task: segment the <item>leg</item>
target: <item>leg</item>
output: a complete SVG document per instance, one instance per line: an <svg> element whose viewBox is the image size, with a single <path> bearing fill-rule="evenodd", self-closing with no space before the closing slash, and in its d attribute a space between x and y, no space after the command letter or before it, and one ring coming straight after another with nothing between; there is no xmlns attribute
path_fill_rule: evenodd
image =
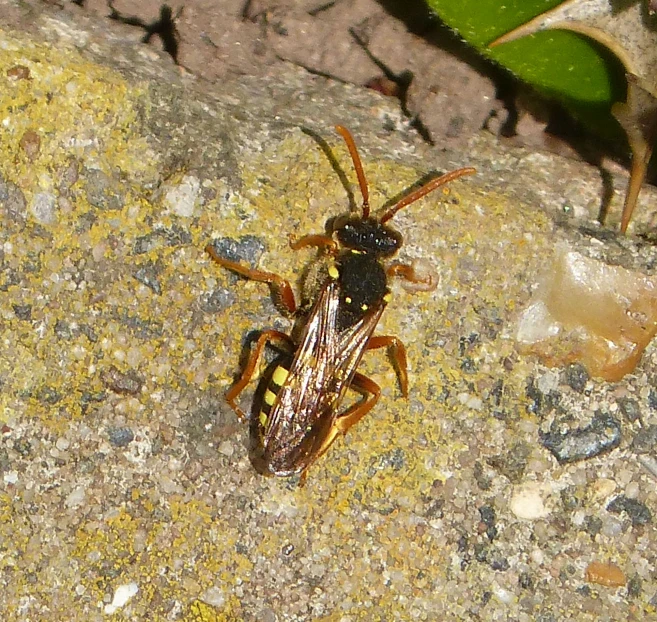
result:
<svg viewBox="0 0 657 622"><path fill-rule="evenodd" d="M394 336L372 336L368 342L366 348L368 350L384 347L388 348L388 350L393 362L400 386L403 397L408 397L408 377L406 349L402 341L398 338Z"/></svg>
<svg viewBox="0 0 657 622"><path fill-rule="evenodd" d="M312 235L307 235L297 239L294 239L290 234L289 239L290 245L293 250L297 250L308 247L327 248L333 255L337 250L337 243L330 236L319 234Z"/></svg>
<svg viewBox="0 0 657 622"><path fill-rule="evenodd" d="M225 395L227 402L236 413L240 419L247 419L246 415L239 407L236 402L236 399L252 378L258 361L261 356L266 344L274 340L283 341L286 345L294 347L294 343L290 337L284 333L274 330L265 330L259 337L255 347L250 354L246 365L240 377Z"/></svg>
<svg viewBox="0 0 657 622"><path fill-rule="evenodd" d="M415 260L411 265L396 263L392 264L386 271L387 277L399 277L403 278L405 282L402 286L408 291L412 292L423 291L431 291L437 288L438 282L436 276L424 262L420 260Z"/></svg>
<svg viewBox="0 0 657 622"><path fill-rule="evenodd" d="M347 431L362 419L373 407L377 402L380 396L381 390L378 384L362 374L356 372L354 376L350 387L362 395L365 398L353 405L335 419L330 429L324 438L321 444L314 453L312 460L307 464L301 475L299 485L303 486L306 480L308 468L319 458L324 454L337 438L339 434L345 435Z"/></svg>
<svg viewBox="0 0 657 622"><path fill-rule="evenodd" d="M289 282L276 274L257 270L246 267L237 262L220 257L212 245L208 243L206 250L213 260L223 267L251 280L267 283L270 287L275 301L285 315L294 315L297 308L293 291Z"/></svg>

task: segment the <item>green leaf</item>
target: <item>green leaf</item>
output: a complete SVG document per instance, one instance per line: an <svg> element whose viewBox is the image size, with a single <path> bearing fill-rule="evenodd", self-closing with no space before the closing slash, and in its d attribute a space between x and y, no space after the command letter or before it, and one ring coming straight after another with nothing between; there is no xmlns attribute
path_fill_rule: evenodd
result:
<svg viewBox="0 0 657 622"><path fill-rule="evenodd" d="M545 95L560 101L583 121L608 137L610 128L616 129L616 123L610 113L611 105L625 98L625 71L619 60L607 48L590 38L567 30L547 30L490 48L490 43L540 14L561 4L560 0L512 0L504 2L497 0L426 0L432 9L450 26L485 55L509 69L513 73Z"/></svg>

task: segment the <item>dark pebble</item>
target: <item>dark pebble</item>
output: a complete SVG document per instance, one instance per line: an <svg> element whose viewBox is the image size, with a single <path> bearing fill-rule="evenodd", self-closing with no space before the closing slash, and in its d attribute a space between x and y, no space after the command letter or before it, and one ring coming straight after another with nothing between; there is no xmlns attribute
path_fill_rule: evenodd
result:
<svg viewBox="0 0 657 622"><path fill-rule="evenodd" d="M527 384L526 389L526 394L531 403L528 406L528 411L539 416L543 416L553 410L559 404L561 397L560 393L553 391L546 394L540 391L536 384L535 379L532 378Z"/></svg>
<svg viewBox="0 0 657 622"><path fill-rule="evenodd" d="M642 592L642 581L639 575L635 574L628 580L627 587L627 593L628 597L635 598L639 597Z"/></svg>
<svg viewBox="0 0 657 622"><path fill-rule="evenodd" d="M519 442L514 445L507 453L494 456L489 459L488 463L513 483L519 483L523 479L531 449L527 443Z"/></svg>
<svg viewBox="0 0 657 622"><path fill-rule="evenodd" d="M218 256L232 261L243 262L247 262L253 269L265 250L265 246L261 239L255 236L247 235L236 239L227 237L214 239L211 244Z"/></svg>
<svg viewBox="0 0 657 622"><path fill-rule="evenodd" d="M639 404L636 399L628 397L623 398L619 398L617 401L620 410L628 422L635 422L641 418L641 413L640 409Z"/></svg>
<svg viewBox="0 0 657 622"><path fill-rule="evenodd" d="M648 398L648 403L649 407L653 410L657 410L657 391L653 389L651 389Z"/></svg>
<svg viewBox="0 0 657 622"><path fill-rule="evenodd" d="M650 510L644 503L637 500L629 498L624 495L619 495L610 502L607 506L607 510L612 513L618 514L625 512L632 521L633 526L637 526L644 525L652 521L652 514Z"/></svg>
<svg viewBox="0 0 657 622"><path fill-rule="evenodd" d="M486 534L490 541L492 541L497 537L498 533L496 525L497 518L495 509L491 506L485 505L479 508L480 517L486 528Z"/></svg>
<svg viewBox="0 0 657 622"><path fill-rule="evenodd" d="M489 398L495 406L500 406L504 393L504 383L502 379L498 379L490 391Z"/></svg>
<svg viewBox="0 0 657 622"><path fill-rule="evenodd" d="M79 335L79 330L76 324L72 324L64 320L57 320L54 327L54 332L56 336L60 339L67 340L71 340L75 338Z"/></svg>
<svg viewBox="0 0 657 622"><path fill-rule="evenodd" d="M119 210L123 208L125 199L119 184L115 182L107 175L102 171L98 169L87 169L84 174L86 194L89 204L99 209L106 210Z"/></svg>
<svg viewBox="0 0 657 622"><path fill-rule="evenodd" d="M621 430L620 423L613 417L606 413L597 412L588 426L571 430L563 433L556 431L541 434L541 441L544 447L550 451L560 463L569 463L593 457L616 448L621 443Z"/></svg>
<svg viewBox="0 0 657 622"><path fill-rule="evenodd" d="M476 561L483 563L487 562L489 558L490 549L489 545L481 542L479 542L474 544L474 557Z"/></svg>
<svg viewBox="0 0 657 622"><path fill-rule="evenodd" d="M192 243L192 238L190 232L177 226L174 226L170 228L160 227L149 233L136 239L133 248L133 254L142 254L161 247L166 246L172 247L177 246L188 245Z"/></svg>
<svg viewBox="0 0 657 622"><path fill-rule="evenodd" d="M2 208L8 221L20 224L24 224L27 217L27 202L20 188L11 182L6 182L0 175L0 208Z"/></svg>
<svg viewBox="0 0 657 622"><path fill-rule="evenodd" d="M108 430L108 434L109 440L112 445L116 447L124 447L134 440L134 434L130 428L124 427L117 428L112 428Z"/></svg>
<svg viewBox="0 0 657 622"><path fill-rule="evenodd" d="M7 77L11 80L17 81L20 80L26 80L31 79L30 74L30 70L28 67L21 65L15 65L8 69L6 73Z"/></svg>
<svg viewBox="0 0 657 622"><path fill-rule="evenodd" d="M590 377L588 371L580 364L573 364L566 368L563 373L563 382L574 390L579 393L583 392Z"/></svg>
<svg viewBox="0 0 657 622"><path fill-rule="evenodd" d="M400 470L404 467L406 458L404 450L400 448L395 448L380 455L379 465L384 468L391 468L396 471Z"/></svg>
<svg viewBox="0 0 657 622"><path fill-rule="evenodd" d="M28 321L32 320L31 319L32 305L28 304L14 304L13 307L14 313L17 318L21 320Z"/></svg>
<svg viewBox="0 0 657 622"><path fill-rule="evenodd" d="M478 487L482 490L488 490L491 488L492 484L491 478L487 476L480 462L475 462L473 469L473 474L474 478L477 483Z"/></svg>
<svg viewBox="0 0 657 622"><path fill-rule="evenodd" d="M133 275L136 280L145 285L155 293L161 295L162 291L158 276L161 271L161 268L155 264L148 264L138 269Z"/></svg>
<svg viewBox="0 0 657 622"><path fill-rule="evenodd" d="M510 564L507 558L500 556L496 555L490 560L489 564L492 569L496 571L505 571L510 568Z"/></svg>
<svg viewBox="0 0 657 622"><path fill-rule="evenodd" d="M86 324L81 324L79 327L82 334L86 336L88 340L92 343L96 343L98 341L98 337L94 330L90 326Z"/></svg>
<svg viewBox="0 0 657 622"><path fill-rule="evenodd" d="M143 380L138 373L133 370L124 373L119 371L116 367L113 366L101 373L101 378L104 384L111 390L116 393L120 394L137 395L141 391L143 384Z"/></svg>
<svg viewBox="0 0 657 622"><path fill-rule="evenodd" d="M644 454L649 453L657 447L657 425L653 424L638 431L632 441L631 447L634 452L638 454Z"/></svg>
<svg viewBox="0 0 657 622"><path fill-rule="evenodd" d="M200 301L200 306L203 311L209 313L218 313L225 310L233 305L237 299L236 294L231 290L224 288L218 288L209 293L207 293L201 296Z"/></svg>
<svg viewBox="0 0 657 622"><path fill-rule="evenodd" d="M594 538L601 532L603 524L601 518L594 516L586 516L582 527L585 532L592 538Z"/></svg>
<svg viewBox="0 0 657 622"><path fill-rule="evenodd" d="M32 450L32 446L29 440L23 438L19 438L14 442L13 447L14 449L20 456L25 457L29 456Z"/></svg>
<svg viewBox="0 0 657 622"><path fill-rule="evenodd" d="M36 395L37 400L42 403L50 405L54 405L58 403L62 398L62 394L55 389L51 387L42 387L37 390Z"/></svg>
<svg viewBox="0 0 657 622"><path fill-rule="evenodd" d="M288 556L293 552L295 548L293 544L287 543L289 544L284 545L281 550L283 554L283 555Z"/></svg>

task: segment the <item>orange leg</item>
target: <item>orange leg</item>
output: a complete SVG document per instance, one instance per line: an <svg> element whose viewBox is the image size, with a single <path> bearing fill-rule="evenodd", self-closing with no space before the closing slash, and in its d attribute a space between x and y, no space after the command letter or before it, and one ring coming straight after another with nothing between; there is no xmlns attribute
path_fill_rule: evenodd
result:
<svg viewBox="0 0 657 622"><path fill-rule="evenodd" d="M307 476L308 468L319 458L326 452L340 434L345 435L349 429L357 423L372 409L379 399L381 391L379 385L364 375L357 372L354 376L350 388L363 395L364 399L351 406L342 414L337 417L334 421L331 428L325 437L321 445L314 454L312 459L306 466L301 474L299 485L303 486Z"/></svg>
<svg viewBox="0 0 657 622"><path fill-rule="evenodd" d="M289 236L290 245L293 250L297 250L308 247L327 248L329 252L334 253L337 251L338 243L329 236L320 234L311 234L295 239L291 236Z"/></svg>
<svg viewBox="0 0 657 622"><path fill-rule="evenodd" d="M432 291L438 286L438 280L433 273L420 262L413 262L413 264L408 264L394 263L387 268L386 273L388 277L401 277L407 282L406 286L402 285L406 289L412 292L419 291Z"/></svg>
<svg viewBox="0 0 657 622"><path fill-rule="evenodd" d="M294 349L294 342L287 334L274 330L266 330L261 333L255 347L250 353L247 363L240 377L235 383L227 392L225 396L228 403L242 421L248 417L237 404L236 400L239 395L247 385L253 376L257 364L267 343L277 340L286 344L290 349Z"/></svg>
<svg viewBox="0 0 657 622"><path fill-rule="evenodd" d="M289 281L273 273L256 270L244 266L237 262L226 259L218 255L212 244L207 244L206 250L213 260L223 267L251 280L267 283L270 287L275 301L278 305L281 311L286 315L293 315L296 311L297 307L293 291Z"/></svg>
<svg viewBox="0 0 657 622"><path fill-rule="evenodd" d="M393 362L400 386L403 397L408 397L408 377L406 349L402 341L398 338L394 336L372 336L369 340L365 349L370 350L383 347L387 347Z"/></svg>

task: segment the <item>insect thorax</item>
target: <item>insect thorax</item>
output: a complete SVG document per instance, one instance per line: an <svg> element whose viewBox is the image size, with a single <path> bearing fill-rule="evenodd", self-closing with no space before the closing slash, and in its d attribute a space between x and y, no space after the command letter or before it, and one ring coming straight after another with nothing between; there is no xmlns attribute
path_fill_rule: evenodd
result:
<svg viewBox="0 0 657 622"><path fill-rule="evenodd" d="M386 273L381 263L370 254L352 250L344 250L337 258L335 264L338 271L338 277L341 291L340 296L340 306L338 318L338 325L340 329L348 328L357 322L370 310L377 306L384 298L388 292Z"/></svg>

